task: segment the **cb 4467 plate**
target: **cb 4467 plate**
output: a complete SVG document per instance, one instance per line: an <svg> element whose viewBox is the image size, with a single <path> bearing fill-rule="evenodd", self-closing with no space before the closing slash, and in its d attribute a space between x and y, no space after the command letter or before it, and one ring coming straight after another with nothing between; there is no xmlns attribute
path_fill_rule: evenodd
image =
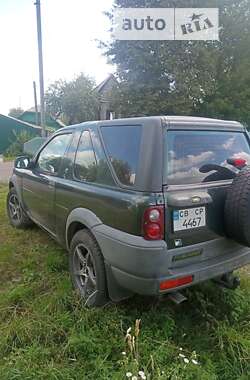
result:
<svg viewBox="0 0 250 380"><path fill-rule="evenodd" d="M196 207L198 208L194 208L179 210L174 210L173 215L173 220L174 232L184 230L194 229L202 227L206 225L206 208L204 207Z"/></svg>

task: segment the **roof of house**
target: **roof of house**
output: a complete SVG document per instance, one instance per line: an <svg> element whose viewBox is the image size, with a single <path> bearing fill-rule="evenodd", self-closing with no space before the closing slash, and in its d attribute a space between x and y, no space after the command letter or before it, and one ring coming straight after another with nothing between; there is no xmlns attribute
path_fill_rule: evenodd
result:
<svg viewBox="0 0 250 380"><path fill-rule="evenodd" d="M36 125L34 125L25 121L9 116L8 116L1 114L0 113L0 118L4 120L5 119L6 119L13 122L14 123L18 125L23 126L29 127L41 130L41 127Z"/></svg>
<svg viewBox="0 0 250 380"><path fill-rule="evenodd" d="M114 75L113 74L109 74L109 76L96 87L95 90L99 93L101 93L103 91L110 81L114 81L115 83L119 83L118 82Z"/></svg>
<svg viewBox="0 0 250 380"><path fill-rule="evenodd" d="M36 111L35 107L31 107L31 108L23 112L18 118L18 119L29 123L33 125L36 125ZM52 130L56 130L65 126L65 125L61 120L53 118L50 114L46 113L45 116L45 120L46 126L52 128ZM40 119L40 107L38 104L38 122Z"/></svg>

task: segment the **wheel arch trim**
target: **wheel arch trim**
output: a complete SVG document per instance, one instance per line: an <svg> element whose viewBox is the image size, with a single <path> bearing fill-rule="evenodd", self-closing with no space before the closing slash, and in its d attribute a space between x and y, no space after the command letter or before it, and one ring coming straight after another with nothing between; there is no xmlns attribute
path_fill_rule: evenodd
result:
<svg viewBox="0 0 250 380"><path fill-rule="evenodd" d="M8 185L9 191L14 188L18 196L20 202L23 208L24 206L24 204L22 194L22 183L19 183L17 176L14 174L13 173L9 180Z"/></svg>
<svg viewBox="0 0 250 380"><path fill-rule="evenodd" d="M67 219L66 226L65 237L67 249L69 249L69 232L70 226L74 223L79 223L83 225L87 228L93 233L92 229L97 226L102 224L102 222L93 212L88 209L84 208L75 208L77 209L72 210Z"/></svg>

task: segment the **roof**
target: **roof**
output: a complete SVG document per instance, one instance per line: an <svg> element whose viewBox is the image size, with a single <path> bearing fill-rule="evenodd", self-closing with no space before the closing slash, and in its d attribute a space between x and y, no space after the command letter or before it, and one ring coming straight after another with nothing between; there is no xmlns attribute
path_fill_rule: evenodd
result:
<svg viewBox="0 0 250 380"><path fill-rule="evenodd" d="M7 115L0 114L0 118L3 118L10 119L14 122L16 122L18 124L28 127L34 128L36 129L41 130L41 127L36 125L31 124L27 122L21 120L10 116L5 116Z"/></svg>
<svg viewBox="0 0 250 380"><path fill-rule="evenodd" d="M151 121L157 122L161 121L166 124L169 128L174 127L178 127L190 129L203 127L203 129L214 129L237 130L246 130L240 122L208 118L197 117L183 116L152 116L148 117L144 117L130 118L119 119L100 121L96 121L86 122L79 124L66 127L62 128L65 129L81 128L86 125L90 126L93 125L97 125L108 126L113 125L136 124Z"/></svg>
<svg viewBox="0 0 250 380"><path fill-rule="evenodd" d="M100 91L101 93L108 84L111 80L116 82L117 83L118 83L117 80L113 74L109 74L109 76L95 88L96 91L100 93Z"/></svg>
<svg viewBox="0 0 250 380"><path fill-rule="evenodd" d="M185 128L186 129L194 129L194 128L206 130L237 131L244 131L245 129L243 125L238 122L234 121L217 119L209 118L196 117L180 116L166 116L165 120L169 129L176 128L181 129Z"/></svg>
<svg viewBox="0 0 250 380"><path fill-rule="evenodd" d="M32 125L36 125L36 112L35 107L31 107L31 108L23 112L18 118L18 119L28 123ZM53 131L65 126L65 124L59 120L52 117L50 114L46 113L45 114L45 119L46 129L51 128L52 130ZM40 122L40 106L38 106L38 122Z"/></svg>
<svg viewBox="0 0 250 380"><path fill-rule="evenodd" d="M209 118L201 117L183 116L165 116L166 119L171 122L176 123L186 123L188 122L201 123L220 124L237 124L239 125L240 123L233 121L218 119Z"/></svg>
<svg viewBox="0 0 250 380"><path fill-rule="evenodd" d="M23 112L36 112L36 111L35 107L32 107L28 109ZM40 112L40 105L37 106L37 111Z"/></svg>

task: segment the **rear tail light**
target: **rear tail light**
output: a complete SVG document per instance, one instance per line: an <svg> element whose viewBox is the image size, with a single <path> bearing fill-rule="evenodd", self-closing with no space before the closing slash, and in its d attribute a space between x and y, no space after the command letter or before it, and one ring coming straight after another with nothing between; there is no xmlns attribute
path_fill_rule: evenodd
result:
<svg viewBox="0 0 250 380"><path fill-rule="evenodd" d="M166 290L178 287L189 284L193 282L193 276L191 275L188 276L164 281L160 283L160 290Z"/></svg>
<svg viewBox="0 0 250 380"><path fill-rule="evenodd" d="M239 169L241 169L247 165L247 161L243 158L237 157L239 158L229 158L227 161L227 163Z"/></svg>
<svg viewBox="0 0 250 380"><path fill-rule="evenodd" d="M143 222L143 235L146 240L162 240L164 237L164 206L154 206L146 209L144 213Z"/></svg>

